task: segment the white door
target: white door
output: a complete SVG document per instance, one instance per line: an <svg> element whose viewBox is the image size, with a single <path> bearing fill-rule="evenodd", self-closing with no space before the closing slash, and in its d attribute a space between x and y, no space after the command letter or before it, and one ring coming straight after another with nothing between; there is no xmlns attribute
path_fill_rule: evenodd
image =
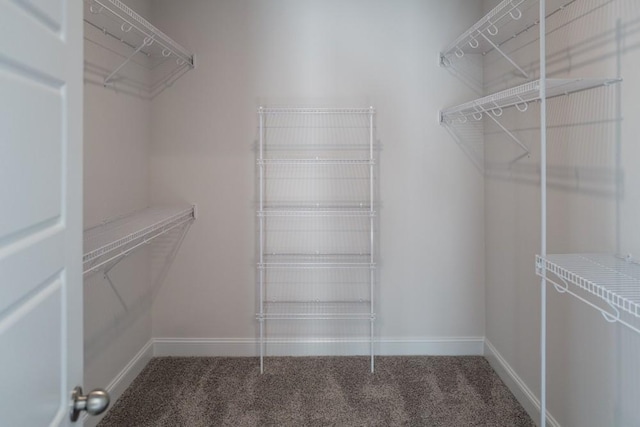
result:
<svg viewBox="0 0 640 427"><path fill-rule="evenodd" d="M71 390L82 381L83 358L82 333L82 105L82 2L77 0L0 0L0 426L70 426L69 414Z"/></svg>

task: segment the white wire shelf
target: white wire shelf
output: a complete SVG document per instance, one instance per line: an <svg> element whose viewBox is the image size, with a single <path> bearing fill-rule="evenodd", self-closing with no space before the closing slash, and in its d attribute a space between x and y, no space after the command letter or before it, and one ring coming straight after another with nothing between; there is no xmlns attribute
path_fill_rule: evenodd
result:
<svg viewBox="0 0 640 427"><path fill-rule="evenodd" d="M370 217L376 215L376 211L366 207L357 208L351 207L301 207L286 206L282 207L267 208L257 212L258 217L344 217Z"/></svg>
<svg viewBox="0 0 640 427"><path fill-rule="evenodd" d="M267 114L336 114L340 115L349 114L371 114L375 113L375 109L373 107L367 108L274 108L258 107L258 113Z"/></svg>
<svg viewBox="0 0 640 427"><path fill-rule="evenodd" d="M83 262L85 274L93 271L128 254L138 247L149 242L162 235L195 219L195 206L159 206L145 209L137 212L91 228L84 231L84 249Z"/></svg>
<svg viewBox="0 0 640 427"><path fill-rule="evenodd" d="M265 159L257 160L257 165L300 165L319 166L336 165L340 166L355 165L375 165L375 160L367 159L325 159L315 158L313 159Z"/></svg>
<svg viewBox="0 0 640 427"><path fill-rule="evenodd" d="M255 314L258 319L281 320L370 320L375 319L375 315L371 310L371 301L266 301L263 304L263 312Z"/></svg>
<svg viewBox="0 0 640 427"><path fill-rule="evenodd" d="M265 254L262 263L257 263L258 269L321 269L325 268L334 269L376 269L376 263L372 262L370 254Z"/></svg>
<svg viewBox="0 0 640 427"><path fill-rule="evenodd" d="M191 69L195 67L194 54L176 42L137 13L119 0L85 0L85 9L84 18L87 23L99 30L105 35L117 40L132 49L130 55L124 58L123 62L104 78L104 86L109 85L120 77L121 71L136 56L146 57L151 60L150 69L156 68L162 63L174 60L174 66L167 68L165 78L155 82L166 82L181 75L181 70L187 68ZM155 84L146 89L150 91L155 90Z"/></svg>
<svg viewBox="0 0 640 427"><path fill-rule="evenodd" d="M540 100L540 79L531 82L486 96L469 102L441 110L441 122L450 122L454 120L465 122L470 117L476 120L482 119L483 114L491 114L498 118L502 113L502 109L515 106L521 111L526 111L528 103ZM622 79L602 79L547 79L546 92L547 99L608 85L619 83Z"/></svg>
<svg viewBox="0 0 640 427"><path fill-rule="evenodd" d="M535 0L504 0L457 38L440 53L440 63L444 66L451 66L454 60L461 59L468 54L478 54L485 55L495 50L526 78L530 78L528 73L515 62L508 53L503 50L503 45L540 24L538 7L539 2ZM577 0L548 0L547 9L551 12L546 15L547 18L562 11Z"/></svg>
<svg viewBox="0 0 640 427"><path fill-rule="evenodd" d="M621 312L640 319L640 264L628 258L609 254L554 254L544 257L536 256L536 271L539 276L544 276L560 293L569 293L589 305L602 312L607 321L622 323L639 333L639 329L620 318ZM575 291L582 290L610 307L604 308L600 307Z"/></svg>
<svg viewBox="0 0 640 427"><path fill-rule="evenodd" d="M522 16L521 6L538 2L528 0L504 0L462 34L441 52L441 56L444 65L447 65L447 59L454 57L461 58L468 52L482 53L487 51L483 46L487 43L483 36L495 37L499 35L501 27L511 22L518 21ZM511 37L510 33L507 37ZM507 32L502 31L503 34Z"/></svg>

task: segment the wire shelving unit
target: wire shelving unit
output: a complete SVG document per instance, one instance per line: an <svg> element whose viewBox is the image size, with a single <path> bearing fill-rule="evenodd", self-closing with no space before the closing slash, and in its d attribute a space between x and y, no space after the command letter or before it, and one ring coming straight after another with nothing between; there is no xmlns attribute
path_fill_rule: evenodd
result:
<svg viewBox="0 0 640 427"><path fill-rule="evenodd" d="M196 218L196 212L195 205L189 206L163 206L151 207L134 213L130 215L123 216L88 229L84 233L84 239L83 272L87 274L112 265L138 248L167 233L191 222Z"/></svg>
<svg viewBox="0 0 640 427"><path fill-rule="evenodd" d="M374 370L374 288L376 276L376 194L374 186L377 148L374 144L374 108L268 108L260 107L258 111L259 125L259 143L257 160L259 197L257 213L258 228L258 309L256 315L260 330L260 368L263 373L268 343L283 340L268 337L267 322L278 321L269 328L275 328L279 322L346 322L327 329L342 334L354 322L369 322L369 334L365 337L360 334L361 328L352 338L338 337L324 337L319 341L329 343L369 343L370 369ZM286 338L287 342L307 342L311 337Z"/></svg>
<svg viewBox="0 0 640 427"><path fill-rule="evenodd" d="M440 54L440 65L447 67L452 66L454 60L462 59L469 53L486 54L494 50L502 55L525 79L530 80L529 74L512 59L503 47L511 40L537 26L539 33L539 54L540 62L539 79L532 81L468 102L441 110L439 114L439 122L446 127L489 118L529 155L530 149L498 120L502 115L505 108L515 107L521 112L526 112L530 102L538 102L540 106L541 251L536 260L536 273L541 277L540 372L541 377L540 412L540 426L545 427L547 422L546 367L546 291L548 283L552 283L557 291L571 295L602 312L608 322L619 322L640 333L640 329L625 320L629 315L632 319L640 317L640 267L636 261L611 255L594 254L547 255L547 99L622 82L620 78L590 79L547 79L546 36L548 18L561 12L578 0L504 0L444 49Z"/></svg>
<svg viewBox="0 0 640 427"><path fill-rule="evenodd" d="M84 22L91 28L101 33L105 38L114 40L127 48L128 53L118 54L120 61L110 70L104 71L104 87L110 86L123 79L152 96L163 85L169 85L187 71L195 67L195 58L194 54L176 42L129 7L119 0L85 0ZM153 76L150 82L137 81L129 78L124 69L129 63L147 69Z"/></svg>

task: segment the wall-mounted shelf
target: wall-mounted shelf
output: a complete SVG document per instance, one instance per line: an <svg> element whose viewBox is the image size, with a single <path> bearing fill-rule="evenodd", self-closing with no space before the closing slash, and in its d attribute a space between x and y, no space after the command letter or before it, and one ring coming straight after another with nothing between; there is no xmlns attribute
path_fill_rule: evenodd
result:
<svg viewBox="0 0 640 427"><path fill-rule="evenodd" d="M194 220L196 216L195 206L160 206L145 209L130 215L124 216L89 229L84 231L84 242L83 269L85 274L95 271L126 256L137 248L170 231Z"/></svg>
<svg viewBox="0 0 640 427"><path fill-rule="evenodd" d="M172 82L185 72L195 67L194 54L176 42L137 13L119 0L85 0L85 6L84 19L87 24L100 32L105 36L117 41L128 47L128 54L120 55L120 62L105 74L103 84L108 86L127 77L123 70L126 65L132 62L149 70L153 75L150 83L135 82L142 87L151 95L162 85Z"/></svg>
<svg viewBox="0 0 640 427"><path fill-rule="evenodd" d="M628 257L626 258L608 254L552 254L544 257L536 256L536 271L539 276L545 277L547 282L552 283L558 292L569 294L602 312L606 320L610 322L619 322L639 333L638 327L630 324L621 318L621 312L634 318L640 319L640 264ZM584 296L589 296L609 306L604 308L597 305Z"/></svg>
<svg viewBox="0 0 640 427"><path fill-rule="evenodd" d="M478 121L487 116L498 125L513 141L529 154L529 148L501 123L496 119L503 115L503 109L515 106L520 112L525 112L530 102L539 101L541 97L541 84L540 79L486 96L469 102L441 110L439 114L440 124L451 124L455 121L466 123L469 119ZM623 79L601 79L546 79L546 99L552 98L621 82Z"/></svg>
<svg viewBox="0 0 640 427"><path fill-rule="evenodd" d="M505 43L516 38L539 24L538 1L534 0L504 0L457 38L440 53L439 58L441 66L451 66L454 60L461 59L468 54L478 54L485 55L495 50L501 55L525 78L529 78L529 74L512 59L501 47ZM577 0L549 0L548 9L552 11L547 15L547 18L563 10Z"/></svg>
<svg viewBox="0 0 640 427"><path fill-rule="evenodd" d="M490 113L498 118L502 113L501 109L516 106L519 110L524 111L528 103L540 100L540 79L486 96L469 102L441 110L441 122L454 120L463 121L469 117L480 120L484 114ZM546 89L547 99L617 83L623 79L547 79Z"/></svg>
<svg viewBox="0 0 640 427"><path fill-rule="evenodd" d="M494 49L504 56L524 77L528 79L528 74L505 53L499 46L503 42L511 38L521 28L527 25L523 17L523 10L529 10L536 2L529 0L504 0L456 39L440 53L440 63L444 66L450 66L454 58L461 59L468 53L486 54L489 50Z"/></svg>

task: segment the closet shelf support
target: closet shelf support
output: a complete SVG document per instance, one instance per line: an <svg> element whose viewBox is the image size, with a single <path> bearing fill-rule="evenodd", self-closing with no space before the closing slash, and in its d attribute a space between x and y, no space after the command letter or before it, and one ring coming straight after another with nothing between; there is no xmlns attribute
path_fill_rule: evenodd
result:
<svg viewBox="0 0 640 427"><path fill-rule="evenodd" d="M516 69L522 74L524 78L529 79L529 74L525 71L508 55L495 43L481 31L479 31L479 35L481 36Z"/></svg>
<svg viewBox="0 0 640 427"><path fill-rule="evenodd" d="M145 47L150 46L153 42L153 35L152 37L146 38L143 41L122 63L104 79L104 86L107 86L117 74L126 64L130 62L132 58L136 55Z"/></svg>
<svg viewBox="0 0 640 427"><path fill-rule="evenodd" d="M527 153L527 156L530 156L530 151L528 147L522 142L510 131L491 114L485 111L485 115L488 117L498 125L510 138Z"/></svg>

